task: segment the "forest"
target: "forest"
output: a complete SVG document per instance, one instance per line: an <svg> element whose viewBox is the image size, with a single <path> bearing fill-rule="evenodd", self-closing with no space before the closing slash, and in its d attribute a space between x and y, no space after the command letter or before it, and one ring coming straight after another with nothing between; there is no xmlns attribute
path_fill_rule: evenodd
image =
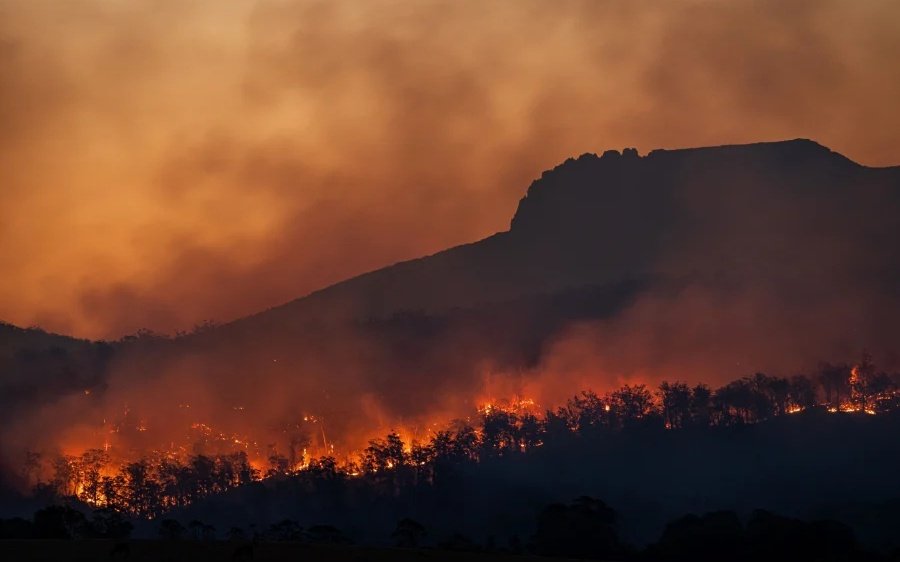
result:
<svg viewBox="0 0 900 562"><path fill-rule="evenodd" d="M332 456L306 458L304 439L295 440L288 451L273 451L264 467L255 466L245 451L179 456L158 451L115 468L104 449L89 450L78 456L44 457L28 452L25 472L33 487L32 501L41 507L31 520L4 520L3 537L121 537L129 535L172 539L382 544L447 549L515 552L591 558L679 559L666 556L684 549L697 561L724 548L709 546L711 540L740 544L752 559L777 542L812 541L833 559L859 559L861 548L851 525L836 521L887 509L886 528L900 520L895 498L900 497L892 471L899 467L891 439L900 424L900 374L879 371L866 354L858 363L822 364L816 373L785 378L758 373L711 390L707 385L665 381L655 389L633 384L602 394L583 390L558 408L541 411L526 397L482 406L471 418L450 422L425 441L405 441L397 431L373 440L358 454L342 461ZM864 544L883 554L899 546L888 531L869 525ZM772 512L800 504L810 509L826 488L834 504L779 516ZM869 467L854 451L872 451L872 442L883 444L879 467ZM735 490L715 481L723 471L748 477ZM636 495L633 483L648 478L658 481ZM810 470L828 461L828 470ZM760 451L773 459L769 466Z"/></svg>

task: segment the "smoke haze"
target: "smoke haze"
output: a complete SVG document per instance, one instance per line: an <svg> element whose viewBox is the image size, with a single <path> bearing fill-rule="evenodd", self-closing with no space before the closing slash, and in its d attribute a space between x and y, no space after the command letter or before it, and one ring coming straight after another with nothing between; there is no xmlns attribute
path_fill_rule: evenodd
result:
<svg viewBox="0 0 900 562"><path fill-rule="evenodd" d="M175 339L145 337L117 342L106 362L85 369L79 355L49 346L4 358L5 418L2 455L13 467L24 449L71 452L106 446L128 459L153 451L210 452L237 447L261 463L271 451L286 452L297 439L307 444L311 454L351 454L372 438L396 428L407 439L424 439L454 418L474 415L478 405L519 396L553 409L582 388L605 392L625 383L655 385L663 379L717 385L758 372L781 376L816 372L820 362L852 362L867 348L879 369L898 370L895 320L899 313L900 168L877 169L860 166L810 140L657 152L641 157L631 150L572 158L532 182L506 233L358 277L252 317Z"/></svg>
<svg viewBox="0 0 900 562"><path fill-rule="evenodd" d="M117 337L143 327L170 332L206 319L229 320L273 306L352 275L504 230L523 188L544 169L573 154L624 146L652 149L809 136L867 165L895 164L900 143L900 76L893 70L900 55L900 7L894 1L591 2L251 1L95 0L1 0L0 5L0 279L0 319L88 337Z"/></svg>

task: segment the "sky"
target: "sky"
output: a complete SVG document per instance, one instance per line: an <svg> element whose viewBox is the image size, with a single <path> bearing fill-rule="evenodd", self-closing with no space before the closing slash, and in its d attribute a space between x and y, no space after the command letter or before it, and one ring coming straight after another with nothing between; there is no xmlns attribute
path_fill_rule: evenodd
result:
<svg viewBox="0 0 900 562"><path fill-rule="evenodd" d="M900 165L900 4L893 0L702 1L362 0L0 0L0 320L91 338L116 338L143 328L172 333L206 320L226 321L283 303L341 279L505 230L530 181L569 156L625 146L648 150L809 137L865 165Z"/></svg>

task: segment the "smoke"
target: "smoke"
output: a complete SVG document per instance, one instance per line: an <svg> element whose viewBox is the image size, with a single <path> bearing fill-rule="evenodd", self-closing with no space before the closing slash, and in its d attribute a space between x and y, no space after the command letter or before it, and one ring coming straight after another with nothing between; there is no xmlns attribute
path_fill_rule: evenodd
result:
<svg viewBox="0 0 900 562"><path fill-rule="evenodd" d="M209 318L227 320L263 310L350 276L505 230L512 210L531 178L570 155L612 147L658 148L809 136L866 164L894 164L900 139L900 78L892 70L900 53L900 7L889 1L590 2L586 1L411 2L331 1L196 2L87 0L64 3L9 0L0 4L0 268L0 318L91 337L116 337L143 327L172 332ZM772 190L723 189L721 177L684 191L690 218L652 261L652 273L673 281L625 300L611 317L553 324L546 317L465 310L449 317L383 319L370 324L284 326L241 346L241 331L171 342L136 342L121 347L102 385L43 400L21 418L4 420L3 456L15 467L24 448L73 453L108 443L125 457L208 441L207 448L244 447L259 459L305 435L314 453L349 451L392 428L423 438L435 424L472 413L479 402L524 395L550 408L581 389L609 390L621 384L675 379L716 384L757 371L788 375L824 360L847 360L869 346L887 366L897 304L874 288L871 272L890 260L877 247L867 252L832 225L857 224L869 241L892 231L896 218L848 215L848 201L786 200ZM653 226L621 211L635 233ZM878 209L875 195L857 208ZM801 280L824 279L814 288ZM621 230L614 241L633 239Z"/></svg>
<svg viewBox="0 0 900 562"><path fill-rule="evenodd" d="M171 332L207 319L230 320L291 299L358 273L501 231L528 180L569 155L611 146L670 147L810 136L867 164L894 163L900 120L894 108L900 83L892 69L900 52L896 2L638 2L363 2L281 1L201 2L84 0L76 3L8 0L0 4L0 166L5 171L0 203L0 318L90 337L117 337L142 327Z"/></svg>

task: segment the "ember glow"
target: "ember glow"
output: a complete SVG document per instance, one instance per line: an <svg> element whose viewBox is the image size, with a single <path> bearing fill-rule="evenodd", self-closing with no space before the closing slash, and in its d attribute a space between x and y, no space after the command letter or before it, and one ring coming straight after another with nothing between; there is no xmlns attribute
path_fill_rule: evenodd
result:
<svg viewBox="0 0 900 562"><path fill-rule="evenodd" d="M106 421L82 441L63 444L64 454L31 450L25 451L25 480L31 487L78 499L94 507L108 507L142 517L158 517L172 508L255 481L310 474L333 473L348 478L373 476L401 469L416 469L419 478L429 479L429 468L443 455L458 455L474 461L495 455L527 454L543 446L545 437L556 432L615 431L644 423L674 431L697 426L724 426L763 422L772 417L818 411L838 415L874 415L900 409L900 376L877 372L866 354L861 362L850 366L824 365L816 376L786 379L759 374L735 381L713 392L701 384L692 388L684 383L662 383L655 392L642 385L627 385L601 395L591 391L582 392L560 405L548 407L527 396L475 400L478 406L453 420L433 419L408 425L392 424L389 429L363 426L355 433L328 438L328 418L312 413L297 414L296 421L265 434L253 429L253 412L240 405L232 410L246 421L246 433L226 432L201 421L188 422L178 436L159 432L129 408L124 408L119 418ZM191 406L181 402L176 409L190 414Z"/></svg>

